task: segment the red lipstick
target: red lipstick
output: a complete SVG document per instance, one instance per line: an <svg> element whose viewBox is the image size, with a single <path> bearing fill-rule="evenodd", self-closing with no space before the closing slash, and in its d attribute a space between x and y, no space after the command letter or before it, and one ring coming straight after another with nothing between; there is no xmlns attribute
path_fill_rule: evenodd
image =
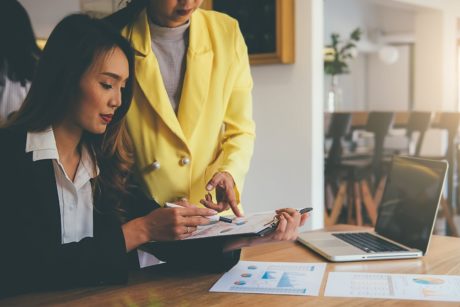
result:
<svg viewBox="0 0 460 307"><path fill-rule="evenodd" d="M101 114L100 116L104 122L104 123L108 124L112 121L113 115L114 114Z"/></svg>

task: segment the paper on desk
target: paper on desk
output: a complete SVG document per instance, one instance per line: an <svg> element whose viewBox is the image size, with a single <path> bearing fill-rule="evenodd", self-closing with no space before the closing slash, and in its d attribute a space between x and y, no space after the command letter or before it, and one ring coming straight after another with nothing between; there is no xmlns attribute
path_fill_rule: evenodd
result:
<svg viewBox="0 0 460 307"><path fill-rule="evenodd" d="M404 274L357 273L339 272L330 272L329 274L324 296L343 297L351 297L374 298L397 299L439 301L445 301L460 302L460 276L436 275Z"/></svg>
<svg viewBox="0 0 460 307"><path fill-rule="evenodd" d="M318 296L321 284L327 263L297 263L240 261L236 266L222 276L210 290L210 292L225 292L248 293L273 294Z"/></svg>

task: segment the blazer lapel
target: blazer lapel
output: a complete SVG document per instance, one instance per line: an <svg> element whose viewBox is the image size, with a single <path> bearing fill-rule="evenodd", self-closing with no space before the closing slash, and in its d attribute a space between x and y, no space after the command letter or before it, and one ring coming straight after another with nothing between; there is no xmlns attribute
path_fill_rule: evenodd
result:
<svg viewBox="0 0 460 307"><path fill-rule="evenodd" d="M213 52L210 38L207 30L207 26L198 10L192 15L190 27L190 35L189 44L186 61L186 71L181 96L178 113L178 120L186 138L189 139L192 137L195 127L201 116L201 110L206 101L207 101L212 69L213 59Z"/></svg>
<svg viewBox="0 0 460 307"><path fill-rule="evenodd" d="M186 144L186 140L176 115L171 105L165 88L163 82L158 62L151 48L151 41L147 15L145 9L140 15L136 22L134 23L130 33L126 28L123 34L130 39L133 46L137 52L135 58L135 73L137 82L142 91L152 107L171 130Z"/></svg>
<svg viewBox="0 0 460 307"><path fill-rule="evenodd" d="M56 185L56 181L51 160L42 160L33 162L31 156L33 155L29 153L30 158L32 179L32 184L35 186L36 196L41 200L36 203L43 204L43 208L39 208L41 215L45 216L50 223L46 225L47 238L53 238L53 241L61 243L61 224L59 202Z"/></svg>

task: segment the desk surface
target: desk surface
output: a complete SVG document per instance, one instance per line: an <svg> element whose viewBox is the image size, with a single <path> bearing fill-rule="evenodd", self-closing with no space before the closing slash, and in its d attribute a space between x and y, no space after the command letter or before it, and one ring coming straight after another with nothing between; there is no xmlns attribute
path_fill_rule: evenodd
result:
<svg viewBox="0 0 460 307"><path fill-rule="evenodd" d="M66 291L30 294L7 299L0 301L1 306L53 305L57 304L95 306L193 306L235 306L297 306L302 305L333 306L366 306L372 304L401 305L401 301L376 299L314 297L251 294L215 293L208 292L212 285L220 278L222 274L206 274L194 272L173 272L167 271L165 266L159 266L141 271L132 273L128 285L79 289ZM433 274L460 275L460 238L435 236L432 240L428 255L420 259L357 262L347 263L329 263L325 273L333 271ZM301 245L293 242L284 242L257 246L243 249L242 260L293 262L324 262L325 260ZM405 306L430 306L453 305L448 303L434 302L404 301ZM330 228L335 230L357 229L357 227L339 225ZM324 277L320 295L323 295L326 279Z"/></svg>

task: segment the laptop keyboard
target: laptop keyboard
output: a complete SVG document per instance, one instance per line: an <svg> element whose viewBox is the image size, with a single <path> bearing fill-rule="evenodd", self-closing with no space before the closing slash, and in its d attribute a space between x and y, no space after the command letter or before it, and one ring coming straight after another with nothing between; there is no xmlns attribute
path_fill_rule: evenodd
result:
<svg viewBox="0 0 460 307"><path fill-rule="evenodd" d="M367 232L362 233L337 233L331 234L334 236L368 253L385 252L404 251L408 251L408 250L392 243L382 239Z"/></svg>

